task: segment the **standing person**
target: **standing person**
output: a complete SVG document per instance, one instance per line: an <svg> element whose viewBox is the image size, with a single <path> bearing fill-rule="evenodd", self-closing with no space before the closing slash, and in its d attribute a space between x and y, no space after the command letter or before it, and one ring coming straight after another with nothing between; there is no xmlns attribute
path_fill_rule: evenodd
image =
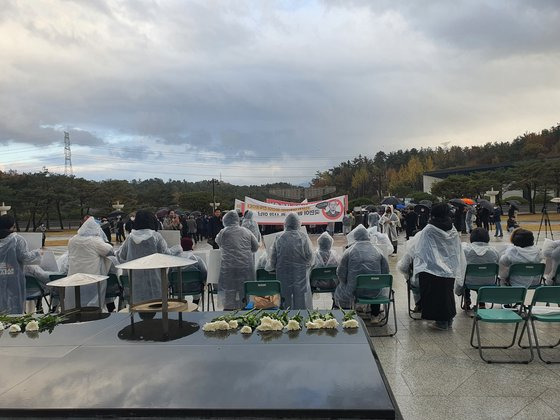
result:
<svg viewBox="0 0 560 420"><path fill-rule="evenodd" d="M258 224L257 223L254 219L254 214L251 210L247 210L245 213L242 223L242 226L248 229L255 237L256 238L258 243L260 243L261 239L261 235Z"/></svg>
<svg viewBox="0 0 560 420"><path fill-rule="evenodd" d="M494 237L503 237L503 232L501 222L501 217L503 213L501 207L495 204L493 212L493 216L495 228L495 233Z"/></svg>
<svg viewBox="0 0 560 420"><path fill-rule="evenodd" d="M44 223L41 223L39 227L39 231L41 232L42 236L42 248L46 247L45 246L46 238L46 228Z"/></svg>
<svg viewBox="0 0 560 420"><path fill-rule="evenodd" d="M458 232L462 232L463 228L462 227L465 216L463 212L463 207L456 207L455 210L454 217L454 221L453 223L455 227Z"/></svg>
<svg viewBox="0 0 560 420"><path fill-rule="evenodd" d="M135 214L131 215L127 221L124 226L125 230L128 234L130 234L133 228L133 224L135 219Z"/></svg>
<svg viewBox="0 0 560 420"><path fill-rule="evenodd" d="M352 230L352 226L354 225L355 219L351 211L349 210L348 210L343 218L342 225L343 223L343 234L346 235Z"/></svg>
<svg viewBox="0 0 560 420"><path fill-rule="evenodd" d="M121 241L122 243L125 239L125 236L124 221L123 221L121 216L119 216L118 219L116 226L116 234L118 235L120 243Z"/></svg>
<svg viewBox="0 0 560 420"><path fill-rule="evenodd" d="M218 249L219 245L216 243L215 239L218 234L224 227L222 223L221 209L215 209L213 217L209 219L208 226L208 243L210 243L214 249Z"/></svg>
<svg viewBox="0 0 560 420"><path fill-rule="evenodd" d="M333 222L328 222L327 224L326 231L332 238L334 235L335 227L335 223Z"/></svg>
<svg viewBox="0 0 560 420"><path fill-rule="evenodd" d="M15 223L15 219L11 215L5 214L0 217L0 313L13 314L23 314L25 310L26 288L26 284L24 270L24 264L30 264L39 259L41 255L39 250L28 251L27 243L22 237L13 231Z"/></svg>
<svg viewBox="0 0 560 420"><path fill-rule="evenodd" d="M423 208L421 208L418 220L418 227L421 231L428 223L429 219L429 212L427 209Z"/></svg>
<svg viewBox="0 0 560 420"><path fill-rule="evenodd" d="M111 231L111 227L109 222L107 218L105 218L105 217L101 219L101 222L100 227L103 232L105 235L108 241L108 243L111 243L112 238ZM117 242L118 240L118 235L117 237Z"/></svg>
<svg viewBox="0 0 560 420"><path fill-rule="evenodd" d="M258 250L259 245L254 235L247 229L239 225L239 216L235 210L231 210L224 215L223 220L224 227L217 235L215 241L221 249L222 256L218 286L218 297L223 306L224 310L237 310L242 308L242 300L244 296L244 282L255 280L255 259L253 254Z"/></svg>
<svg viewBox="0 0 560 420"><path fill-rule="evenodd" d="M377 211L373 211L367 215L367 218L368 228L376 228L377 231L382 231L380 228L379 224L380 220L380 216L378 212Z"/></svg>
<svg viewBox="0 0 560 420"><path fill-rule="evenodd" d="M383 225L383 232L387 234L393 246L393 253L392 255L396 256L397 252L398 237L397 234L398 217L393 213L391 207L387 206L385 213L379 222L382 227Z"/></svg>
<svg viewBox="0 0 560 420"><path fill-rule="evenodd" d="M413 210L415 209L409 209L405 216L406 234L406 240L409 240L410 237L414 236L414 232L417 230L418 226L418 214Z"/></svg>
<svg viewBox="0 0 560 420"><path fill-rule="evenodd" d="M308 278L308 271L313 261L313 255L310 242L308 235L300 230L301 222L298 216L294 213L289 213L286 217L284 224L284 232L277 237L271 248L270 257L266 267L267 272L276 271L276 277L281 282L282 296L284 300L284 306L293 309L312 309L312 299L310 286Z"/></svg>
<svg viewBox="0 0 560 420"><path fill-rule="evenodd" d="M167 216L167 217L164 218L163 223L163 229L166 230L181 230L182 226L179 217L175 212L176 211L170 210Z"/></svg>
<svg viewBox="0 0 560 420"><path fill-rule="evenodd" d="M189 216L185 223L187 232L189 236L193 239L196 244L197 241L197 225L195 220L193 216Z"/></svg>
<svg viewBox="0 0 560 420"><path fill-rule="evenodd" d="M473 218L475 215L475 211L473 207L472 206L468 206L467 211L465 217L466 233L470 234L470 233L473 229Z"/></svg>
<svg viewBox="0 0 560 420"><path fill-rule="evenodd" d="M370 240L367 230L360 225L352 231L356 241L344 253L337 269L337 275L339 282L335 290L334 297L336 305L342 308L351 308L354 302L354 298L357 282L357 276L361 274L389 274L389 268L387 260L373 245ZM380 311L380 305L371 305L372 318L372 322L378 322ZM374 291L370 298L378 297L379 295L388 296L388 289Z"/></svg>
<svg viewBox="0 0 560 420"><path fill-rule="evenodd" d="M159 222L153 213L145 210L139 210L136 214L134 222L133 229L120 248L117 253L117 258L120 263L124 263L130 261L156 253L171 254L164 239L160 233L156 231L159 227ZM153 270L134 270L134 283L132 300L136 303L152 299L157 299L161 298L161 284L160 269Z"/></svg>
<svg viewBox="0 0 560 420"><path fill-rule="evenodd" d="M107 257L113 255L113 246L105 242L103 238L104 233L93 217L89 217L78 230L76 235L68 241L68 260L69 264L68 271L68 276L79 273L97 275L106 275L110 268L111 262ZM102 301L99 303L98 285L96 284L81 286L80 291L81 306L85 307L90 306L103 307L107 283L105 279L100 285ZM65 308L73 308L76 306L74 291L74 287L67 287L65 293Z"/></svg>
<svg viewBox="0 0 560 420"><path fill-rule="evenodd" d="M490 210L484 207L482 207L479 214L482 227L488 231L490 230L489 222L490 216Z"/></svg>
<svg viewBox="0 0 560 420"><path fill-rule="evenodd" d="M433 327L440 330L451 328L456 311L454 292L454 285L456 281L461 282L465 272L466 266L465 256L461 246L460 235L453 226L447 203L438 203L432 207L430 223L420 232L415 235L414 241L410 241L406 254L403 259L413 262L413 274L420 288L422 318L435 321Z"/></svg>
<svg viewBox="0 0 560 420"><path fill-rule="evenodd" d="M204 224L204 216L199 216L196 218L197 230L197 239L198 241L202 241L206 237L205 233Z"/></svg>

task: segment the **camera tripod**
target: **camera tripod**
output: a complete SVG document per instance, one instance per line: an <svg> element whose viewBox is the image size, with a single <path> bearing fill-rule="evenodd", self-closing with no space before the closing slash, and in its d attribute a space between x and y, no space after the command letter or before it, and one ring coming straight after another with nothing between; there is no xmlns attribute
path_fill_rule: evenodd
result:
<svg viewBox="0 0 560 420"><path fill-rule="evenodd" d="M538 242L544 222L544 237L547 238L548 236L548 232L550 232L551 239L554 240L553 235L550 219L547 210L546 205L543 205L541 212L542 213L541 218L540 224L537 236L537 239L535 244L538 243Z"/></svg>

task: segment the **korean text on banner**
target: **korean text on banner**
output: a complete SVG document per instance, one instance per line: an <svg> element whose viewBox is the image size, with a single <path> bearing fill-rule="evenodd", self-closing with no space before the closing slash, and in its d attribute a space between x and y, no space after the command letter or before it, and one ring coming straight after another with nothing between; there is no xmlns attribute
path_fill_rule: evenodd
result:
<svg viewBox="0 0 560 420"><path fill-rule="evenodd" d="M301 203L297 206L276 204L268 203L245 197L245 206L246 210L252 210L254 214L254 219L257 223L262 225L271 224L278 225L283 224L286 215L292 212L298 214L303 224L309 225L314 224L326 224L330 222L341 222L347 208L348 199L347 196L340 196L316 202L306 203Z"/></svg>

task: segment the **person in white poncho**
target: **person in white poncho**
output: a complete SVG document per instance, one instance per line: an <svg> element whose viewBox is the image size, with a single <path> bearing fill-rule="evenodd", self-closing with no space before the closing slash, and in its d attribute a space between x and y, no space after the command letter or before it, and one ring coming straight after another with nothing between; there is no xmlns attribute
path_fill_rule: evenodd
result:
<svg viewBox="0 0 560 420"><path fill-rule="evenodd" d="M499 265L499 275L500 281L512 286L517 286L528 287L539 284L541 280L540 276L531 278L512 276L509 275L511 265L521 263L540 263L543 258L541 250L534 245L534 236L532 232L525 229L516 229L511 235L510 239L513 245L506 249L500 258Z"/></svg>
<svg viewBox="0 0 560 420"><path fill-rule="evenodd" d="M415 235L413 242L408 244L404 262L398 264L401 271L407 262L412 261L413 270L412 274L415 282L419 283L420 290L422 318L435 321L433 325L436 329L445 330L451 327L456 311L454 293L454 285L456 281L461 281L465 272L466 262L461 245L460 235L453 226L450 216L449 208L446 203L437 203L432 209L430 223L420 232Z"/></svg>
<svg viewBox="0 0 560 420"><path fill-rule="evenodd" d="M396 256L397 250L398 237L397 228L399 225L399 219L397 215L393 212L391 207L387 206L385 210L385 214L381 218L379 222L380 225L383 226L383 232L386 233L393 246L393 250L392 254Z"/></svg>
<svg viewBox="0 0 560 420"><path fill-rule="evenodd" d="M323 232L317 240L318 249L316 251L314 255L314 260L312 268L333 267L339 266L338 265L340 258L336 251L332 249L332 246L334 241L332 237L327 232Z"/></svg>
<svg viewBox="0 0 560 420"><path fill-rule="evenodd" d="M467 264L497 264L499 260L499 253L492 247L488 246L490 238L488 231L483 228L474 228L470 234L470 243L462 243L463 249ZM457 295L464 295L464 300L465 308L469 309L471 305L471 294L469 289L464 286L464 279L456 282L455 291ZM493 275L491 278L477 277L467 278L467 283L475 285L495 285L495 279ZM485 308L484 303L480 303L480 308Z"/></svg>
<svg viewBox="0 0 560 420"><path fill-rule="evenodd" d="M556 275L560 262L560 240L552 240L545 238L542 250L543 251L543 255L546 260L546 267L544 276L546 280L546 285L557 285L560 280L560 275L557 279Z"/></svg>

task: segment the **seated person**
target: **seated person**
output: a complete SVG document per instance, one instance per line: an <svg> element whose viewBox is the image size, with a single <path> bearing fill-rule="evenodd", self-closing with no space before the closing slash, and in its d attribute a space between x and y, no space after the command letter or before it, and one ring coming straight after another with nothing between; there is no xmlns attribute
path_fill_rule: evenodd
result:
<svg viewBox="0 0 560 420"><path fill-rule="evenodd" d="M197 263L182 267L181 271L200 271L202 280L206 283L207 275L207 267L204 261L201 257L195 255L192 251L193 242L191 238L187 237L183 237L181 240L181 246L184 251L177 256L197 261L195 262ZM193 296L193 303L198 305L200 300L200 294ZM182 291L185 292L185 290Z"/></svg>
<svg viewBox="0 0 560 420"><path fill-rule="evenodd" d="M543 255L546 260L546 267L544 276L546 285L557 285L560 279L560 278L556 278L556 274L560 261L560 240L551 240L545 238L543 248Z"/></svg>
<svg viewBox="0 0 560 420"><path fill-rule="evenodd" d="M533 278L518 278L510 276L509 272L511 265L521 263L540 263L542 260L542 251L534 245L534 236L532 232L525 229L519 228L512 233L510 239L513 245L507 248L504 252L499 261L499 277L501 282L505 282L507 285L527 287L538 284L541 280L540 276Z"/></svg>
<svg viewBox="0 0 560 420"><path fill-rule="evenodd" d="M334 293L335 305L342 308L351 308L354 302L354 295L356 288L357 280L357 276L361 274L389 274L389 268L387 260L376 248L371 242L367 230L363 225L359 225L354 231L354 238L355 242L346 249L344 253L337 269L337 275L339 282ZM371 305L372 318L372 322L379 321L380 305ZM389 292L387 288L380 291L374 291L369 297L377 297L380 293L387 297Z"/></svg>
<svg viewBox="0 0 560 420"><path fill-rule="evenodd" d="M497 264L499 260L499 253L493 248L488 245L490 239L488 231L483 228L474 228L470 234L470 243L463 242L462 246L465 256L467 264L486 264L490 263ZM471 294L469 289L463 285L464 279L457 281L455 285L455 293L459 296L464 293L465 308L469 309L471 305ZM474 277L467 280L467 283L478 285L495 285L495 277L487 278ZM484 303L480 303L480 308L485 308Z"/></svg>
<svg viewBox="0 0 560 420"><path fill-rule="evenodd" d="M334 241L332 237L327 232L323 232L319 237L317 241L318 248L314 255L314 259L312 264L312 268L333 267L338 266L339 261L339 257L337 253L332 249L332 245Z"/></svg>

